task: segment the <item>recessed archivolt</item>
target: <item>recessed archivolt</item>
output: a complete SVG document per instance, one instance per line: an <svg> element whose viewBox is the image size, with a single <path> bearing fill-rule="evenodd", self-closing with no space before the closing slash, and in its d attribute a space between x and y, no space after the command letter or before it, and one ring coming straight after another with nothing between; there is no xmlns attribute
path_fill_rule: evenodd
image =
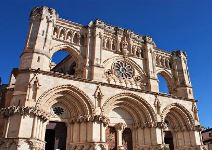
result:
<svg viewBox="0 0 212 150"><path fill-rule="evenodd" d="M62 103L68 107L68 109L72 110L76 110L74 114L81 115L93 115L95 114L94 110L94 106L90 98L82 91L78 88L72 85L62 85L57 87L56 87L49 90L43 93L39 98L36 104L36 107L38 107L42 109L45 109L50 110L51 106L58 102ZM43 106L48 107L46 108L42 108Z"/></svg>
<svg viewBox="0 0 212 150"><path fill-rule="evenodd" d="M79 102L78 101L75 97L70 95L66 93L56 93L45 102L45 106L48 106L48 110L50 110L51 107L56 104L60 103L64 105L67 109L71 115L71 117L74 117L78 115L83 115L84 111L83 108L87 107L86 106Z"/></svg>
<svg viewBox="0 0 212 150"><path fill-rule="evenodd" d="M155 113L154 110L149 103L139 96L135 94L131 93L122 93L112 97L105 101L102 108L103 115L108 116L111 111L115 108L119 108L118 107L123 109L130 113L130 114L134 120L134 123L151 124L155 123L157 122L157 118Z"/></svg>
<svg viewBox="0 0 212 150"><path fill-rule="evenodd" d="M142 75L146 76L146 73L144 71L136 62L129 58L125 58L124 60L124 58L119 56L116 56L105 60L103 63L103 67L106 68L107 68L109 64L110 66L115 62L119 60L119 61L122 60L123 60L132 65L135 70L137 70L140 75Z"/></svg>
<svg viewBox="0 0 212 150"><path fill-rule="evenodd" d="M187 127L187 129L190 129L195 126L195 122L192 116L188 110L182 105L178 103L174 103L170 105L165 108L164 109L162 112L161 116L162 120L162 122L165 122L166 119L171 125L173 129L174 128L178 127L184 129L182 128Z"/></svg>

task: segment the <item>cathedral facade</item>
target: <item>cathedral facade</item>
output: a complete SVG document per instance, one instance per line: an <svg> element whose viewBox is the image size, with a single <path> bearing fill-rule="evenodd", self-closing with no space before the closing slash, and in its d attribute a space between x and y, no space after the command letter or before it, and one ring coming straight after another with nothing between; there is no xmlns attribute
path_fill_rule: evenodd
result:
<svg viewBox="0 0 212 150"><path fill-rule="evenodd" d="M105 150L158 150L162 149L179 150L201 150L205 148L202 142L200 131L201 130L196 102L194 98L187 65L187 57L185 52L179 51L167 52L158 48L151 37L138 35L129 30L118 27L111 26L100 20L92 21L86 26L60 18L54 9L46 7L38 7L33 9L30 15L30 21L29 30L25 46L20 58L20 66L12 71L10 82L4 90L1 103L0 115L0 150ZM52 63L52 56L59 51L65 51L69 53L67 57L57 64ZM157 75L161 75L167 82L169 93L160 93Z"/></svg>

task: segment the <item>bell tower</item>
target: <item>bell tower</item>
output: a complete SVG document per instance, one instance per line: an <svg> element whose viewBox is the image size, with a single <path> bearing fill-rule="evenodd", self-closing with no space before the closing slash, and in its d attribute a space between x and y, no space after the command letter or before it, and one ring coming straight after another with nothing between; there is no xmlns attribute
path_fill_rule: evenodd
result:
<svg viewBox="0 0 212 150"><path fill-rule="evenodd" d="M49 71L50 69L51 68L47 65L50 63L50 57L49 50L51 43L51 41L53 34L54 25L58 16L55 10L54 9L43 6L44 7L37 7L33 9L30 15L30 22L28 35L24 51L21 56L20 70L21 69L27 69L31 68L32 69L36 69L40 68L40 70Z"/></svg>
<svg viewBox="0 0 212 150"><path fill-rule="evenodd" d="M191 99L193 99L193 94L192 87L189 74L187 63L187 57L185 52L179 51L174 51L173 53L172 51L174 63L175 68L174 68L177 80L176 82L176 86L177 96L184 97Z"/></svg>

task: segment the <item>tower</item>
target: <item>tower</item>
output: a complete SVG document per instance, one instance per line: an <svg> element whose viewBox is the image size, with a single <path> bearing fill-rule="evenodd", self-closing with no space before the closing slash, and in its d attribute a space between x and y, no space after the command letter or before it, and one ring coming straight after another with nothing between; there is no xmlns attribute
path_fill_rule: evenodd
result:
<svg viewBox="0 0 212 150"><path fill-rule="evenodd" d="M171 150L186 149L204 149L200 134L200 126L196 102L193 96L192 88L187 65L187 57L185 52L179 51L167 52L158 48L155 43L152 37L139 35L130 30L112 26L100 20L92 21L86 26L60 18L54 9L43 6L35 8L31 11L29 30L26 42L25 48L22 54L19 68L12 72L11 80L6 94L4 107L0 109L1 117L4 123L2 136L0 140L0 149L20 150L67 149L102 149L131 149L135 150L140 149L164 149L168 146ZM161 93L159 90L158 74L160 74L166 79L169 90L169 93ZM52 56L62 50L68 52L70 55L57 64L52 63Z"/></svg>

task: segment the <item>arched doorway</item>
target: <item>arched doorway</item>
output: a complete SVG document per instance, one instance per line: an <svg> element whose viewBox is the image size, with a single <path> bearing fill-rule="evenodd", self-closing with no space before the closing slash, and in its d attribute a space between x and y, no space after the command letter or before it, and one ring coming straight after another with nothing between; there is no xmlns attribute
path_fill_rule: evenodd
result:
<svg viewBox="0 0 212 150"><path fill-rule="evenodd" d="M164 121L165 128L163 129L164 133L164 143L169 145L170 150L179 149L186 146L191 146L192 140L191 132L190 130L193 125L194 127L194 120L189 111L182 105L178 103L174 103L164 108L163 112L162 110L162 115L161 115Z"/></svg>
<svg viewBox="0 0 212 150"><path fill-rule="evenodd" d="M45 150L66 150L66 144L67 132L67 128L65 123L63 122L48 122L50 123L46 126L45 141L46 141Z"/></svg>
<svg viewBox="0 0 212 150"><path fill-rule="evenodd" d="M94 107L91 102L89 98L84 92L72 85L63 85L51 89L47 91L41 96L43 98L38 100L37 107L39 107L44 110L46 110L51 114L49 120L50 121L43 132L44 136L46 133L46 137L42 139L46 141L47 142L46 147L49 147L45 149L50 150L51 150L55 148L62 150L68 149L76 143L78 143L82 142L81 139L83 140L87 140L88 139L87 132L88 134L87 128L78 128L79 123L72 124L70 120L79 116L87 116L91 114L93 114ZM61 129L64 129L60 132L63 134L62 138L58 135L56 134L58 130L57 130L56 126L62 126ZM63 145L62 147L56 147L58 142L57 139L58 137L59 141L63 140L57 145L59 146ZM61 143L66 143L65 148L63 144L59 144ZM83 136L79 135L83 132ZM55 145L53 146L48 146L50 145ZM83 138L78 138L78 137L82 137ZM52 124L53 122L53 126L52 128ZM90 132L90 127L89 130Z"/></svg>
<svg viewBox="0 0 212 150"><path fill-rule="evenodd" d="M134 94L130 93L120 93L108 99L103 105L103 109L104 115L109 117L110 121L110 122L109 126L114 127L116 128L116 132L117 136L117 149L124 149L124 148L123 144L128 143L126 144L130 146L125 146L125 148L128 147L128 149L132 149L143 148L146 143L145 144L146 139L144 134L148 134L148 133L144 131L143 126L146 122L153 122L156 120L156 116L154 113L154 111L150 105L142 98ZM106 141L108 141L107 138L107 134L106 137Z"/></svg>

